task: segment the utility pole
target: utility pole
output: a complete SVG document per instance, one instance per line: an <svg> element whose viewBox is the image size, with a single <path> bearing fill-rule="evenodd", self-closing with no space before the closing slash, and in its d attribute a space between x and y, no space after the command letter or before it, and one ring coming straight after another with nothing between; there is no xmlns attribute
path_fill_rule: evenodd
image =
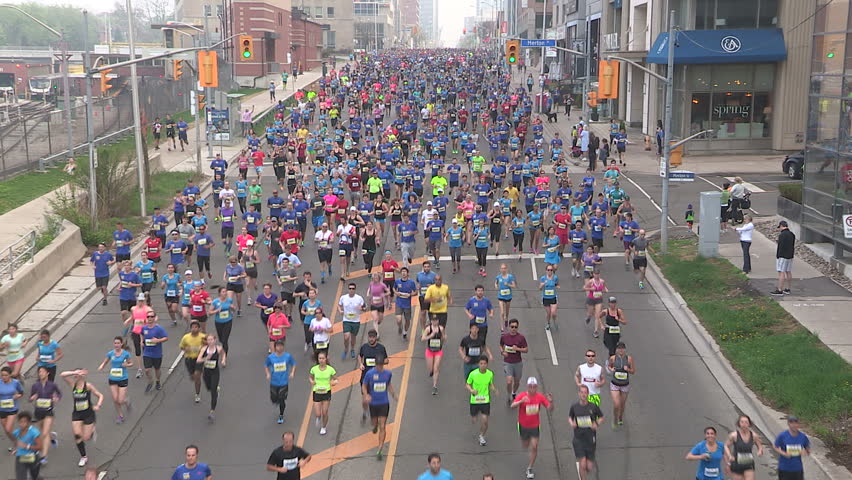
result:
<svg viewBox="0 0 852 480"><path fill-rule="evenodd" d="M138 179L140 195L140 215L144 217L147 213L146 194L146 179L144 165L144 156L142 140L141 115L139 101L139 89L136 63L130 63L131 75L132 103L134 119L134 132L137 160ZM128 18L128 35L130 54L130 59L134 61L136 57L133 24L133 14L131 0L126 0L126 6Z"/></svg>
<svg viewBox="0 0 852 480"><path fill-rule="evenodd" d="M663 175L662 184L662 195L661 218L660 236L661 240L660 244L662 253L666 255L668 246L669 178L671 147L670 143L672 123L672 113L674 70L674 49L676 41L674 24L675 18L675 11L671 10L669 15L667 73L665 103L664 130L664 156L663 161L664 167L660 170Z"/></svg>
<svg viewBox="0 0 852 480"><path fill-rule="evenodd" d="M205 108L205 112L202 112L202 123L196 124L196 128L200 128L204 126L206 132L205 137L207 141L208 153L208 158L213 158L213 151L212 140L209 128L207 128L207 114ZM209 16L205 15L204 18L204 44L207 49L211 49L209 30ZM212 90L209 86L204 88L205 102L208 105L213 105ZM212 10L212 4L211 6L211 12Z"/></svg>
<svg viewBox="0 0 852 480"><path fill-rule="evenodd" d="M83 9L84 66L86 89L86 129L88 150L89 168L89 197L91 221L92 226L96 231L98 223L97 180L96 170L97 166L95 156L93 114L92 75L90 72L92 67L89 49L88 34L88 12Z"/></svg>
<svg viewBox="0 0 852 480"><path fill-rule="evenodd" d="M67 41L64 30L61 31L62 36L60 37L62 61L61 65L63 77L63 102L65 106L65 120L67 133L68 157L74 158L74 143L73 139L70 97L69 74L69 58ZM50 165L53 166L53 161Z"/></svg>
<svg viewBox="0 0 852 480"><path fill-rule="evenodd" d="M202 159L201 134L201 124L202 126L200 103L198 97L198 90L197 86L194 82L191 87L191 102L193 102L195 106L195 127L196 173L201 176L203 169ZM196 34L193 38L193 46L198 46L199 40L200 40ZM200 62L197 62L196 73L200 72Z"/></svg>
<svg viewBox="0 0 852 480"><path fill-rule="evenodd" d="M585 47L586 55L586 77L584 83L583 109L586 121L590 121L590 108L588 104L588 95L591 90L590 86L591 78L592 57L591 38L591 22L589 19L589 0L586 0L586 43Z"/></svg>

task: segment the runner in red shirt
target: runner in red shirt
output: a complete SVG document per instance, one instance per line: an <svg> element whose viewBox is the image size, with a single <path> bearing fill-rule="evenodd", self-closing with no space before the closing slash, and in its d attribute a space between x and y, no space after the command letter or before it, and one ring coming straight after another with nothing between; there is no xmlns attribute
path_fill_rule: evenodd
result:
<svg viewBox="0 0 852 480"><path fill-rule="evenodd" d="M298 254L301 242L301 233L297 230L293 224L287 224L285 229L280 236L279 240L282 251L286 251L286 245L289 245L293 254Z"/></svg>
<svg viewBox="0 0 852 480"><path fill-rule="evenodd" d="M533 467L536 459L540 433L540 410L542 405L552 412L553 408L553 398L552 394L545 395L537 391L538 383L536 377L529 377L527 381L528 390L517 395L510 408L518 408L518 418L519 432L523 448L528 449L529 453L529 461L526 476L529 480L534 478Z"/></svg>
<svg viewBox="0 0 852 480"><path fill-rule="evenodd" d="M207 310L207 306L212 303L210 295L203 288L203 282L199 281L195 281L193 285L193 289L190 293L190 308L191 320L198 321L201 326L202 332L206 332Z"/></svg>
<svg viewBox="0 0 852 480"><path fill-rule="evenodd" d="M350 200L353 205L361 198L360 194L362 187L362 181L361 176L353 171L353 173L351 173L346 177L345 181L349 189L350 195Z"/></svg>
<svg viewBox="0 0 852 480"><path fill-rule="evenodd" d="M253 152L252 152L251 156L253 161L253 165L255 169L257 176L258 182L260 182L263 168L263 164L265 156L265 154L259 149Z"/></svg>
<svg viewBox="0 0 852 480"><path fill-rule="evenodd" d="M557 235L560 241L560 254L562 254L569 240L567 235L571 225L571 217L566 206L562 205L560 209L560 213L555 214L553 221Z"/></svg>
<svg viewBox="0 0 852 480"><path fill-rule="evenodd" d="M156 230L152 229L149 232L149 237L145 240L147 257L156 264L159 264L161 260L161 246L160 239L156 235ZM154 280L157 281L156 267L154 270Z"/></svg>
<svg viewBox="0 0 852 480"><path fill-rule="evenodd" d="M391 293L391 298L393 298L396 271L397 273L400 268L398 262L392 258L391 251L387 250L383 261L381 263L383 274L383 281L390 291Z"/></svg>

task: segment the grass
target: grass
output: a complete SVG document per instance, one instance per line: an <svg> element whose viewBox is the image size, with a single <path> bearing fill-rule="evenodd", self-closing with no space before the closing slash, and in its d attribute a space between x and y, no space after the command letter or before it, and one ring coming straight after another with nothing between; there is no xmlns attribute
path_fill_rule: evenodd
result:
<svg viewBox="0 0 852 480"><path fill-rule="evenodd" d="M244 95L249 96L266 91L266 88L262 88L240 87L242 88L232 90L226 93L231 94L240 94Z"/></svg>
<svg viewBox="0 0 852 480"><path fill-rule="evenodd" d="M56 189L66 183L68 176L63 170L65 163L57 163L57 168L49 169L45 173L33 172L25 173L4 181L0 182L0 214L4 214Z"/></svg>
<svg viewBox="0 0 852 480"><path fill-rule="evenodd" d="M710 259L697 256L697 241L691 240L670 240L669 255L654 255L666 278L671 282L719 345L722 351L752 390L775 408L799 416L814 427L815 431L834 448L847 449L850 438L844 427L849 420L849 407L852 403L852 366L820 342L818 338L802 326L774 300L751 289L747 277L726 259Z"/></svg>
<svg viewBox="0 0 852 480"><path fill-rule="evenodd" d="M779 195L801 205L802 201L802 181L796 182L782 183L778 185Z"/></svg>

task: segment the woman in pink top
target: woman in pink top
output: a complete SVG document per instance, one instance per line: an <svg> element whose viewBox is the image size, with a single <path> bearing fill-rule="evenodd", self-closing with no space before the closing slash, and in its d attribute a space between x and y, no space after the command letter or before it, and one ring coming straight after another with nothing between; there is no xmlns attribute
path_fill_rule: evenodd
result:
<svg viewBox="0 0 852 480"><path fill-rule="evenodd" d="M473 216L475 209L475 205L470 194L468 194L465 199L465 200L460 203L458 208L463 212L465 224L464 229L465 229L466 239L468 246L472 245L471 244L471 237L473 228L472 221Z"/></svg>
<svg viewBox="0 0 852 480"><path fill-rule="evenodd" d="M586 304L587 306L587 313L586 324L590 323L592 318L598 318L601 312L604 293L609 292L605 282L600 276L600 271L594 271L592 278L587 279L583 289L587 294ZM598 337L598 333L596 329L593 336Z"/></svg>
<svg viewBox="0 0 852 480"><path fill-rule="evenodd" d="M130 328L132 341L134 346L134 352L137 359L136 363L139 367L135 378L141 378L142 374L142 342L141 334L143 326L145 325L148 314L155 315L154 309L147 305L144 293L140 293L137 297L137 304L130 309L131 315L124 323L125 327Z"/></svg>
<svg viewBox="0 0 852 480"><path fill-rule="evenodd" d="M390 292L387 286L382 281L382 275L378 272L374 272L371 276L371 280L366 293L370 310L374 325L374 329L380 333L379 327L383 320L385 308L389 303Z"/></svg>
<svg viewBox="0 0 852 480"><path fill-rule="evenodd" d="M244 148L240 153L238 157L237 163L238 163L239 174L241 178L246 179L247 177L247 173L249 165L249 158L246 150Z"/></svg>
<svg viewBox="0 0 852 480"><path fill-rule="evenodd" d="M253 241L254 237L248 233L246 226L241 226L241 233L236 237L236 241L238 245L238 261L242 261L242 257L247 248L247 241Z"/></svg>
<svg viewBox="0 0 852 480"><path fill-rule="evenodd" d="M270 315L267 322L269 346L269 354L274 349L274 345L277 340L286 339L287 330L291 325L287 316L283 312L283 304L279 302L274 305L274 313Z"/></svg>

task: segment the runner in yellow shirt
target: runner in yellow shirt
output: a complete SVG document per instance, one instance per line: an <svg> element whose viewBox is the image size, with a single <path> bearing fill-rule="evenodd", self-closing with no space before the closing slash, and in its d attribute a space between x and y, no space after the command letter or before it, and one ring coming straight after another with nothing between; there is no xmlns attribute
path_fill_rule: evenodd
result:
<svg viewBox="0 0 852 480"><path fill-rule="evenodd" d="M184 335L180 340L179 347L184 353L184 361L188 374L193 378L195 390L195 403L199 403L201 399L200 395L201 383L201 375L203 368L203 363L197 362L197 358L205 341L205 335L201 333L201 326L198 321L193 320L190 325L190 332Z"/></svg>
<svg viewBox="0 0 852 480"><path fill-rule="evenodd" d="M448 285L443 284L441 275L435 276L435 283L428 287L425 294L425 299L429 304L429 314L437 317L440 325L445 327L447 323L447 317L448 305L453 302L450 290Z"/></svg>

